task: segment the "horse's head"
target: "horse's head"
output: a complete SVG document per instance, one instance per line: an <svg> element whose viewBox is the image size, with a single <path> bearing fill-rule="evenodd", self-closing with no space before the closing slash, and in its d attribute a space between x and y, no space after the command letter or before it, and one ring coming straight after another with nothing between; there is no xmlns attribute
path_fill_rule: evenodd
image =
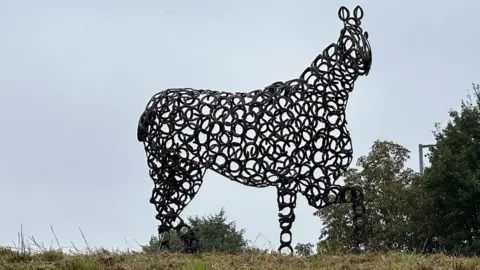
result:
<svg viewBox="0 0 480 270"><path fill-rule="evenodd" d="M361 20L363 17L363 11L359 5L353 11L352 17L347 7L342 6L337 13L340 19L344 24L344 28L340 31L340 36L336 44L338 53L337 64L345 71L351 75L357 74L360 75L368 75L372 61L371 47L368 41L368 33L361 28Z"/></svg>

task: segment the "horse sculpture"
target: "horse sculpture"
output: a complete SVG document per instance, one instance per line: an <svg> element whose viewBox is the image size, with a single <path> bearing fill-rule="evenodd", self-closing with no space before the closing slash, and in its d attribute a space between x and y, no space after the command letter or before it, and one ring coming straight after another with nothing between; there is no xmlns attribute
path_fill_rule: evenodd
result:
<svg viewBox="0 0 480 270"><path fill-rule="evenodd" d="M248 92L229 92L184 88L168 89L155 94L148 103L140 118L137 133L138 141L143 142L146 153L150 176L154 183L150 204L154 204L158 213L156 217L160 222L158 229L159 236L173 229L182 234L186 252L198 251L198 239L196 231L188 226L179 215L201 188L205 171L209 169L243 185L254 187L276 187L278 196L279 220L281 231L279 253L286 247L293 254L291 228L295 218L296 197L298 192L306 197L309 205L318 209L337 203L352 203L354 215L354 233L357 249L361 241L360 231L365 224L363 192L359 187L348 187L335 184L336 180L344 173L352 161L352 148L350 135L346 126L345 111L349 95L358 77L369 73L372 57L367 32L363 32L361 25L363 10L358 5L351 15L348 9L342 6L337 13L344 25L337 42L328 46L298 78L283 82L276 82L262 89Z"/></svg>

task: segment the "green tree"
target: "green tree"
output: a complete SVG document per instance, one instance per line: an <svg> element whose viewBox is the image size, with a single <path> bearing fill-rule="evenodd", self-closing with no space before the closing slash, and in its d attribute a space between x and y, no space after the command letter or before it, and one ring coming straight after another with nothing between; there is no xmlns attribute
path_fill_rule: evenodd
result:
<svg viewBox="0 0 480 270"><path fill-rule="evenodd" d="M244 229L238 230L234 221L228 222L224 209L222 208L218 214L200 217L196 216L192 217L188 217L187 221L188 225L195 229L198 234L199 240L199 252L221 252L234 253L244 251L247 246L247 241L244 237ZM178 235L173 230L170 234L166 234L163 239L168 239L169 246L160 248L160 240L157 236L152 236L148 245L144 246L143 250L147 252L153 252L161 250L165 251L176 252L182 250L183 244Z"/></svg>
<svg viewBox="0 0 480 270"><path fill-rule="evenodd" d="M417 213L412 218L410 227L418 239L424 242L422 249L428 252L440 251L448 253L475 254L480 254L480 89L479 85L473 85L473 99L471 95L466 101L462 100L460 111L453 110L449 111L450 119L445 128L441 129L437 122L435 132L436 146L429 155L430 167L426 168L423 176L417 186L421 189L423 201L419 206Z"/></svg>
<svg viewBox="0 0 480 270"><path fill-rule="evenodd" d="M364 233L366 250L385 251L399 249L407 249L410 236L406 228L407 221L412 211L413 206L408 203L410 189L412 181L416 175L414 171L406 167L405 163L409 158L409 151L401 145L388 141L382 141L376 140L371 148L371 152L359 158L357 162L358 168L349 169L345 175L345 184L350 186L355 185L359 186L364 190L367 221ZM320 241L317 246L317 252L332 252L349 250L354 247L352 235L352 213L350 204L338 204L320 210L314 213L322 219L324 226L321 231Z"/></svg>
<svg viewBox="0 0 480 270"><path fill-rule="evenodd" d="M176 232L165 232L161 238L157 236L151 236L148 244L141 247L143 251L148 253L163 252L180 252L183 248L183 244L180 238ZM165 241L164 245L160 245Z"/></svg>
<svg viewBox="0 0 480 270"><path fill-rule="evenodd" d="M307 257L311 255L312 255L312 250L314 246L313 244L309 243L303 244L305 243L298 243L295 247L295 253L298 255L302 256Z"/></svg>

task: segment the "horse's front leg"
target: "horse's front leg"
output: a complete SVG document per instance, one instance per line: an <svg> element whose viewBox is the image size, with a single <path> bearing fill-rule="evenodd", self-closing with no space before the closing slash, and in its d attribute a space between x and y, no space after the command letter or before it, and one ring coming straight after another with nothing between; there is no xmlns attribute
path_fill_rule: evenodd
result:
<svg viewBox="0 0 480 270"><path fill-rule="evenodd" d="M362 189L358 186L342 186L344 187L339 187L338 202L343 203L351 203L353 212L353 225L354 227L353 234L355 245L352 251L355 252L361 252L360 246L363 241L364 243L364 237L361 235L364 230L367 221L366 218L366 209L364 203L364 194Z"/></svg>
<svg viewBox="0 0 480 270"><path fill-rule="evenodd" d="M291 230L295 217L294 210L296 206L297 187L296 183L286 179L281 179L281 182L277 186L277 199L279 211L279 221L281 230L280 237L280 246L277 250L281 253L284 248L287 248L290 252L291 255L293 255L293 249L291 245L292 239L292 235Z"/></svg>

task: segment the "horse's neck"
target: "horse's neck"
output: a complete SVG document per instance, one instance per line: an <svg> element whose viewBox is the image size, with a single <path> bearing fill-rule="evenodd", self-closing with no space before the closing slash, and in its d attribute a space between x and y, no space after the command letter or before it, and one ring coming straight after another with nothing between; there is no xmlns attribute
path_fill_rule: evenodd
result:
<svg viewBox="0 0 480 270"><path fill-rule="evenodd" d="M343 123L346 124L345 113L350 92L353 87L356 77L352 77L338 76L338 69L343 70L347 70L339 65L339 63L335 63L331 60L324 57L323 54L318 55L308 68L303 72L299 79L305 87L303 90L309 93L305 98L307 102L320 103L322 112L313 112L315 115L323 117L326 122L334 121L335 118L339 117L343 118ZM318 136L324 136L325 129L319 128L316 132L310 143L314 142ZM324 123L332 127L336 126L335 123ZM337 69L334 73L333 69Z"/></svg>
<svg viewBox="0 0 480 270"><path fill-rule="evenodd" d="M303 91L306 91L312 99L319 101L330 98L328 96L334 95L335 100L339 100L345 107L348 100L349 94L354 85L355 79L347 80L340 78L333 78L331 70L320 70L315 67L308 67L304 73L305 77L300 77L300 80L305 87ZM347 89L348 86L351 89Z"/></svg>
<svg viewBox="0 0 480 270"><path fill-rule="evenodd" d="M348 99L349 93L353 87L356 80L356 77L347 78L343 77L338 78L336 74L338 71L334 73L333 69L347 70L343 68L340 63L337 63L330 59L326 59L323 55L327 55L326 50L330 47L327 47L323 52L316 57L309 67L306 68L299 78L301 82L307 86L307 91L312 91L315 95L317 100L320 100L330 93L341 91L336 94L336 98L341 98L340 102L344 102L343 106L346 106ZM330 85L317 86L318 82L328 82ZM350 87L350 89L345 89L345 87Z"/></svg>

